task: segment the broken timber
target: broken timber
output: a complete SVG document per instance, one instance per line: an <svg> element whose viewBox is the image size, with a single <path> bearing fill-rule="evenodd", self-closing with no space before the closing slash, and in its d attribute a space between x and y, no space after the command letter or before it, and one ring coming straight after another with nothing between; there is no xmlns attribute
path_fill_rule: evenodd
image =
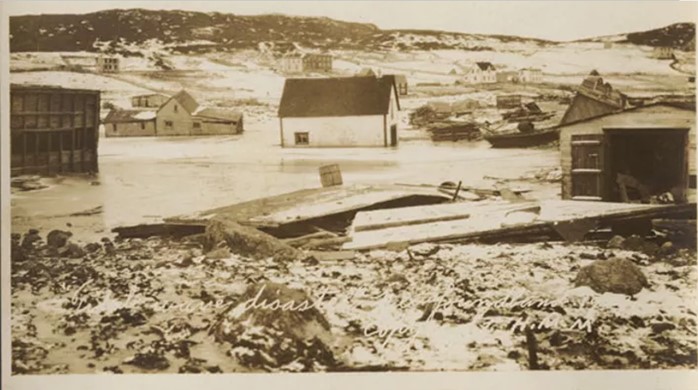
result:
<svg viewBox="0 0 698 390"><path fill-rule="evenodd" d="M672 216L691 217L695 218L696 204L676 205L654 205L551 200L539 202L481 202L437 205L408 209L379 210L357 213L350 234L353 240L342 247L346 250L365 250L383 248L390 245L401 244L409 245L426 242L455 242L476 241L489 242L510 241L525 242L542 238L554 240L564 239L570 241L582 240L592 230L610 225L619 221L658 218L667 218Z"/></svg>
<svg viewBox="0 0 698 390"><path fill-rule="evenodd" d="M331 225L341 218L341 224L346 229L357 212L373 209L428 205L449 202L453 196L441 193L434 187L423 187L400 185L354 185L307 189L258 199L208 210L191 215L166 218L163 223L125 227L113 229L122 238L141 238L157 235L169 235L173 232L179 234L190 231L202 233L209 221L216 217L223 217L233 220L242 225L265 230L280 238L292 238L316 232L318 226L327 229L323 224Z"/></svg>

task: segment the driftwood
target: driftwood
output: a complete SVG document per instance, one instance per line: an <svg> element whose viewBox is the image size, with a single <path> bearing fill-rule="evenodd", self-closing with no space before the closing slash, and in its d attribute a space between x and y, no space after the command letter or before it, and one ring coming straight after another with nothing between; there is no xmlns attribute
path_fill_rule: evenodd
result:
<svg viewBox="0 0 698 390"><path fill-rule="evenodd" d="M302 247L310 242L314 240L321 239L326 239L339 237L336 234L325 230L321 230L313 233L298 237L290 238L281 240L285 243L289 245L297 248Z"/></svg>

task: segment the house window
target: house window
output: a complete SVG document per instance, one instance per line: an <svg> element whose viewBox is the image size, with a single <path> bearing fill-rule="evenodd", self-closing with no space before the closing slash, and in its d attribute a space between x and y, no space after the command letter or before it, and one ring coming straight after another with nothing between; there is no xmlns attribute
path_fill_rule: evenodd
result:
<svg viewBox="0 0 698 390"><path fill-rule="evenodd" d="M177 113L178 111L178 107L175 103L174 108L174 112Z"/></svg>
<svg viewBox="0 0 698 390"><path fill-rule="evenodd" d="M196 129L200 129L201 127L201 123L199 122L193 122L193 128Z"/></svg>
<svg viewBox="0 0 698 390"><path fill-rule="evenodd" d="M172 129L173 125L173 122L168 120L166 120L165 123L165 128L168 129Z"/></svg>
<svg viewBox="0 0 698 390"><path fill-rule="evenodd" d="M308 145L309 143L309 133L307 132L296 132L295 135L295 144L298 145Z"/></svg>
<svg viewBox="0 0 698 390"><path fill-rule="evenodd" d="M141 130L145 130L145 122L141 122L140 124Z"/></svg>

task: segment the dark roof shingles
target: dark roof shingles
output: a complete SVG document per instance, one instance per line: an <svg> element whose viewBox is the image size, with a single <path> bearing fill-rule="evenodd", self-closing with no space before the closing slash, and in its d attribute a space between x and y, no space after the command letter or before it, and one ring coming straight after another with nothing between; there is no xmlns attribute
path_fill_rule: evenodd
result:
<svg viewBox="0 0 698 390"><path fill-rule="evenodd" d="M394 77L348 77L344 78L322 78L286 79L278 113L280 117L318 117L341 116L380 115L388 113L391 94L394 90Z"/></svg>

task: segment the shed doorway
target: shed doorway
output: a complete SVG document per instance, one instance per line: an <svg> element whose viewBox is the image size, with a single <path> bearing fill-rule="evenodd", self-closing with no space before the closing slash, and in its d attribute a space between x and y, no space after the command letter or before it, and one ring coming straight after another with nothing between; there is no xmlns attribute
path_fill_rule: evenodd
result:
<svg viewBox="0 0 698 390"><path fill-rule="evenodd" d="M604 129L607 142L606 159L608 165L607 183L609 190L610 201L648 203L685 203L688 184L688 129Z"/></svg>

